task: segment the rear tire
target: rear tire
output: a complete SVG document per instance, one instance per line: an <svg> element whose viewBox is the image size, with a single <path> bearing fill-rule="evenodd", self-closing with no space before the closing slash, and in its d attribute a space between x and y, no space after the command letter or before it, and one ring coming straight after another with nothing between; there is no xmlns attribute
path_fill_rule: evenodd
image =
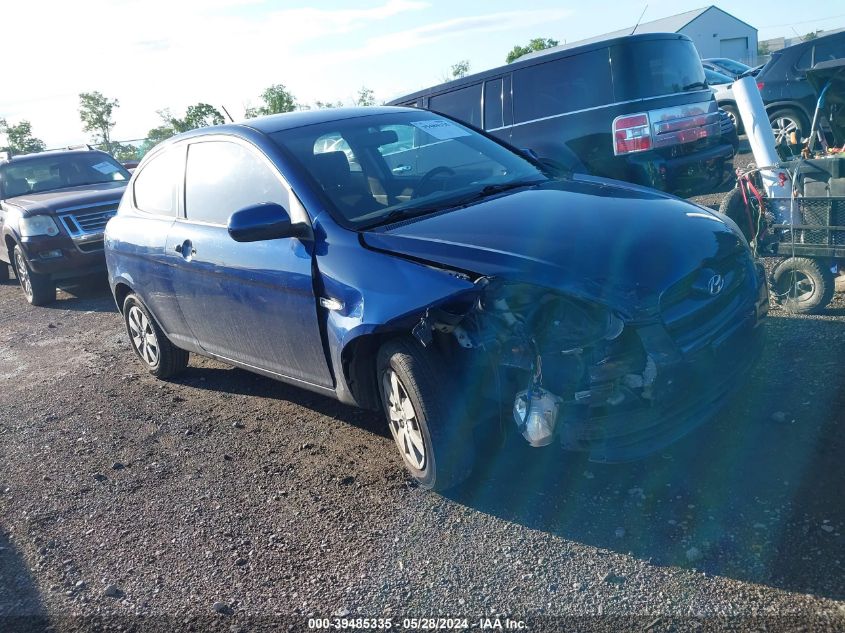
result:
<svg viewBox="0 0 845 633"><path fill-rule="evenodd" d="M129 294L124 301L123 308L124 323L134 351L150 373L160 379L166 379L179 373L187 367L190 353L173 345L166 336L138 297L134 294Z"/></svg>
<svg viewBox="0 0 845 633"><path fill-rule="evenodd" d="M383 406L390 430L402 457L404 465L414 479L424 488L442 491L453 487L467 478L472 470L474 453L468 422L462 414L462 408L456 398L450 398L450 383L445 371L429 351L410 339L396 339L385 343L379 351L377 363L377 378Z"/></svg>
<svg viewBox="0 0 845 633"><path fill-rule="evenodd" d="M20 246L16 245L13 252L13 256L16 275L27 300L33 306L43 306L56 301L56 287L48 275L39 274L32 271Z"/></svg>
<svg viewBox="0 0 845 633"><path fill-rule="evenodd" d="M749 216L749 210L747 210L741 189L736 187L725 196L719 208L719 213L726 216L735 222L749 243L755 238L758 230L759 214L752 208Z"/></svg>
<svg viewBox="0 0 845 633"><path fill-rule="evenodd" d="M812 259L796 257L786 259L777 264L772 274L772 284L775 300L786 310L793 313L813 314L822 311L830 302L834 296L835 278L829 268Z"/></svg>

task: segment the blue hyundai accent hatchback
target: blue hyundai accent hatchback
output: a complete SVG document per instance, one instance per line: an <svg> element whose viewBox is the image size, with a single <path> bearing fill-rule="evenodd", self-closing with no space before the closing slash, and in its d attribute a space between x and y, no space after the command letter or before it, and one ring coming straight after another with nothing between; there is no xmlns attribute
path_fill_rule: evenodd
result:
<svg viewBox="0 0 845 633"><path fill-rule="evenodd" d="M735 224L707 210L653 190L588 176L553 180L538 163L500 142L441 115L403 108L364 108L292 113L188 132L159 145L140 164L105 235L110 283L137 355L152 374L164 379L186 368L191 351L367 408L382 409L407 469L422 485L442 490L462 480L485 454L486 439L512 430L534 447L557 441L566 449L586 451L597 461L633 460L663 447L714 414L728 392L739 385L756 357L768 301L764 276Z"/></svg>

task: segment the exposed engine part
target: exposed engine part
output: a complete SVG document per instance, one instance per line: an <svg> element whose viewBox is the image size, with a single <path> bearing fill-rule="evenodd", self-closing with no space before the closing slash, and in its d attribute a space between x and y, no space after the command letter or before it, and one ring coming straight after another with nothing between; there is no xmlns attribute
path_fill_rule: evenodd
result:
<svg viewBox="0 0 845 633"><path fill-rule="evenodd" d="M514 420L521 434L532 447L543 447L553 442L559 410L563 399L537 385L530 388L517 394L515 399L513 408Z"/></svg>

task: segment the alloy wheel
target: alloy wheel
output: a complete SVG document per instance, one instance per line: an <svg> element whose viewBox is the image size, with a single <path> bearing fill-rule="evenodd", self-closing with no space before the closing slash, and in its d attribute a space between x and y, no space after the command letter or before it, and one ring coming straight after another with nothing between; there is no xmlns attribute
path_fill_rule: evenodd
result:
<svg viewBox="0 0 845 633"><path fill-rule="evenodd" d="M20 284L27 298L31 299L33 295L33 291L32 284L28 269L24 258L20 251L16 249L15 256L16 274L17 274Z"/></svg>
<svg viewBox="0 0 845 633"><path fill-rule="evenodd" d="M386 399L387 410L391 432L403 458L416 470L421 471L426 467L426 454L425 443L418 417L406 389L393 369L388 368L383 375L383 392Z"/></svg>
<svg viewBox="0 0 845 633"><path fill-rule="evenodd" d="M155 367L159 359L159 346L156 335L151 322L143 311L137 306L132 306L129 311L127 320L133 344L140 357L151 367Z"/></svg>
<svg viewBox="0 0 845 633"><path fill-rule="evenodd" d="M799 122L788 116L779 116L772 121L772 126L777 145L786 144L790 144L790 137L793 132L800 133Z"/></svg>

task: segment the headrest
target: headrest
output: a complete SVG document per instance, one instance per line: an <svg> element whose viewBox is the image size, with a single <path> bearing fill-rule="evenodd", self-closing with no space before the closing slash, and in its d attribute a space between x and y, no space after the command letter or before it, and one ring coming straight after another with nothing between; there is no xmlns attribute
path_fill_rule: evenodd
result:
<svg viewBox="0 0 845 633"><path fill-rule="evenodd" d="M314 155L314 166L318 180L325 186L337 185L343 183L348 179L350 172L350 166L346 154L341 151L333 151Z"/></svg>

